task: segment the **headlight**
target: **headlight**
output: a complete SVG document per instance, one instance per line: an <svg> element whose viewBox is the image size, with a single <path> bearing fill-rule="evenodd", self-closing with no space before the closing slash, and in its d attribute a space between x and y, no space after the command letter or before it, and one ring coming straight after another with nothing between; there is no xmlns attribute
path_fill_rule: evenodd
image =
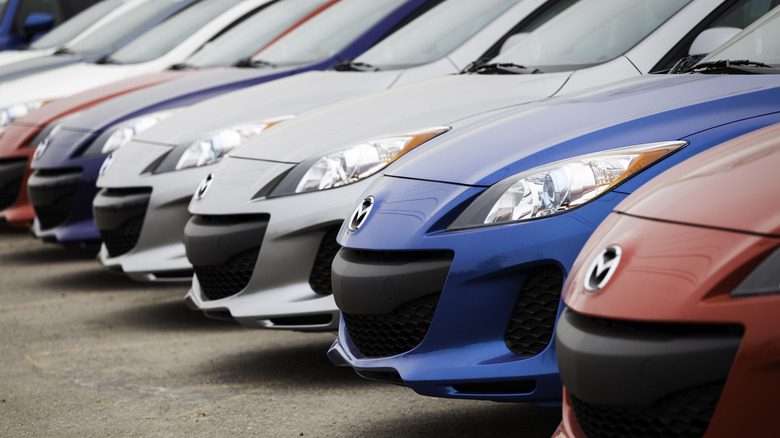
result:
<svg viewBox="0 0 780 438"><path fill-rule="evenodd" d="M731 297L743 297L759 295L776 294L780 293L780 248L778 248L759 264L731 293Z"/></svg>
<svg viewBox="0 0 780 438"><path fill-rule="evenodd" d="M299 164L272 190L269 196L280 196L328 189L342 186L362 180L378 172L406 153L433 138L450 130L450 127L436 127L404 135L375 139L323 156L314 157Z"/></svg>
<svg viewBox="0 0 780 438"><path fill-rule="evenodd" d="M648 167L669 154L685 146L687 142L673 141L641 145L609 150L572 158L517 174L493 185L481 195L462 213L455 220L448 229L458 229L523 221L558 214L583 205L595 199L606 191L613 188L634 174Z"/></svg>
<svg viewBox="0 0 780 438"><path fill-rule="evenodd" d="M164 119L172 115L174 111L169 110L167 111L161 111L125 121L118 126L113 128L103 144L100 154L103 155L108 154L116 150L130 142L134 136L154 126Z"/></svg>
<svg viewBox="0 0 780 438"><path fill-rule="evenodd" d="M181 156L175 166L175 170L203 166L213 164L219 161L231 150L241 145L273 126L286 120L293 118L295 116L286 116L267 120L258 124L253 124L234 127L217 132L197 140L190 144Z"/></svg>
<svg viewBox="0 0 780 438"><path fill-rule="evenodd" d="M25 116L30 112L43 106L44 102L42 101L34 101L10 106L0 110L0 133L3 130L15 120Z"/></svg>

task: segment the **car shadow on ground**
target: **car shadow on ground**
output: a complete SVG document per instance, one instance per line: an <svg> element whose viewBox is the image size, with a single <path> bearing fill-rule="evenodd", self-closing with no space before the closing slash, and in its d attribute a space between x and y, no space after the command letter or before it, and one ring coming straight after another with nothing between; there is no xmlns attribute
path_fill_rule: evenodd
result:
<svg viewBox="0 0 780 438"><path fill-rule="evenodd" d="M186 286L181 289L179 293L175 293L172 287L165 292L166 301L155 303L137 305L118 311L106 316L112 323L139 330L155 332L166 331L207 331L211 332L215 330L225 331L232 330L247 330L232 321L217 320L205 317L202 312L190 309L185 304L183 298L187 290Z"/></svg>
<svg viewBox="0 0 780 438"><path fill-rule="evenodd" d="M434 413L428 412L416 412L413 406L391 419L373 419L362 432L358 429L350 432L357 436L393 437L400 436L430 436L467 437L482 436L489 430L491 437L521 437L526 438L551 437L561 420L561 407L543 408L530 404L508 403L504 404L485 402L482 406L470 404L467 408Z"/></svg>
<svg viewBox="0 0 780 438"><path fill-rule="evenodd" d="M294 333L291 340L290 333L263 332L265 342L260 341L253 346L247 346L248 350L229 355L205 364L198 371L199 375L206 376L213 380L249 383L260 382L274 382L282 384L291 391L298 390L312 391L323 390L354 390L358 388L367 388L378 385L384 387L386 384L369 381L361 378L349 367L337 367L327 358L326 353L335 336L327 333L308 334L304 333ZM278 340L273 339L274 335L280 335Z"/></svg>
<svg viewBox="0 0 780 438"><path fill-rule="evenodd" d="M152 290L180 292L182 298L189 288L188 283L146 283L134 281L120 273L113 272L101 267L95 262L94 267L89 267L82 269L66 272L40 279L40 284L44 287L59 291L86 292L100 292ZM0 257L0 263L4 262Z"/></svg>
<svg viewBox="0 0 780 438"><path fill-rule="evenodd" d="M33 248L29 248L30 245L24 245L27 247L15 250L11 253L4 254L0 255L0 263L11 266L17 266L46 263L65 263L77 261L96 260L97 250L89 250L68 248L54 244L49 244L38 242L38 246ZM0 232L0 238L6 234Z"/></svg>

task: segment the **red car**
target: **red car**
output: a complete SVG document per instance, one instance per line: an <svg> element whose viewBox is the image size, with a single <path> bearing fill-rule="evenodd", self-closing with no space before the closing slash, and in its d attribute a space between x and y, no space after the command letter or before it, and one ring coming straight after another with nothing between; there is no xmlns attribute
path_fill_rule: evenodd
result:
<svg viewBox="0 0 780 438"><path fill-rule="evenodd" d="M568 307L558 322L556 342L560 374L565 387L562 423L555 437L736 437L773 436L778 431L774 416L780 404L780 170L780 124L735 139L686 161L653 180L622 202L594 233L579 256L564 287L563 298Z"/></svg>
<svg viewBox="0 0 780 438"><path fill-rule="evenodd" d="M0 219L16 227L28 227L32 224L34 212L27 196L27 180L31 173L30 162L37 146L55 125L54 121L82 111L92 106L126 93L155 85L190 74L189 70L151 74L126 80L89 90L67 98L53 102L8 125L6 129L0 133Z"/></svg>

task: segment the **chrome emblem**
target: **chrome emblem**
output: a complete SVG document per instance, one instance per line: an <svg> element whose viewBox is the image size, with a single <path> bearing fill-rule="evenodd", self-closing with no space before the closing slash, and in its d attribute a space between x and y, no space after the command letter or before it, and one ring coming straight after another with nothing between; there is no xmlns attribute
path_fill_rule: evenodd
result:
<svg viewBox="0 0 780 438"><path fill-rule="evenodd" d="M355 210L350 217L348 229L353 232L358 230L365 222L374 205L375 200L373 196L367 196L363 201Z"/></svg>
<svg viewBox="0 0 780 438"><path fill-rule="evenodd" d="M36 149L34 155L34 159L35 161L40 160L43 155L48 147L50 142L49 136L40 143L39 144Z"/></svg>
<svg viewBox="0 0 780 438"><path fill-rule="evenodd" d="M201 200L205 196L211 185L214 179L214 174L210 173L200 184L197 189L195 195L195 200Z"/></svg>
<svg viewBox="0 0 780 438"><path fill-rule="evenodd" d="M622 249L616 245L612 245L603 250L596 258L591 265L587 273L585 281L585 287L587 291L594 292L599 291L607 285L617 268L620 262L622 254Z"/></svg>
<svg viewBox="0 0 780 438"><path fill-rule="evenodd" d="M114 162L114 156L113 154L109 154L102 164L99 171L99 176L101 176L105 175Z"/></svg>

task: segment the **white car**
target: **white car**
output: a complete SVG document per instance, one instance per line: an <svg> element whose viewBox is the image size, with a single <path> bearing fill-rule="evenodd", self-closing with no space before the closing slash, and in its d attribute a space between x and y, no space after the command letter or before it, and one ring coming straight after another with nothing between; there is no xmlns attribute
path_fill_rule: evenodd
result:
<svg viewBox="0 0 780 438"><path fill-rule="evenodd" d="M67 50L73 45L89 37L97 30L119 19L129 11L151 0L104 0L93 5L69 19L32 43L26 49L0 52L0 66L6 65L26 60L50 55Z"/></svg>
<svg viewBox="0 0 780 438"><path fill-rule="evenodd" d="M770 8L758 1L684 0L580 0L490 62L471 68L471 73L428 80L317 110L274 127L233 152L202 182L189 207L194 216L185 227L185 245L196 274L185 302L212 317L231 318L248 327L302 330L335 330L339 319L330 284L330 264L338 248L334 236L375 175L402 155L425 154L425 142L448 131L454 122L467 126L467 118L548 98L665 68L690 52L710 52L700 44L721 31L708 28L724 26L744 27ZM523 143L523 132L517 132L517 143Z"/></svg>
<svg viewBox="0 0 780 438"><path fill-rule="evenodd" d="M93 215L103 238L99 259L104 266L122 272L138 281L191 281L192 268L186 256L181 236L189 216L187 205L194 190L223 154L239 143L225 145L220 142L242 131L238 141L246 141L271 124L328 104L365 93L399 86L418 79L456 73L473 61L512 42L512 36L546 18L540 12L554 12L556 5L569 2L541 0L445 0L391 35L354 60L332 71L313 71L242 90L202 102L178 113L136 136L132 142L112 154L110 169L98 178L98 187L107 189L96 197ZM214 159L203 158L201 165L171 167L168 172L144 172L150 162L163 157L190 155L205 140L222 150L213 152L204 149L203 154L214 154ZM138 195L127 191L125 196L117 195L123 188L151 187L145 198L149 205L142 211L129 207ZM139 214L144 218L142 227L131 227L134 244L128 247L128 224L137 222Z"/></svg>
<svg viewBox="0 0 780 438"><path fill-rule="evenodd" d="M165 21L97 63L79 63L14 80L0 83L0 111L13 107L34 107L42 103L72 95L88 89L148 73L159 72L172 65L182 63L206 43L271 0L201 0Z"/></svg>

